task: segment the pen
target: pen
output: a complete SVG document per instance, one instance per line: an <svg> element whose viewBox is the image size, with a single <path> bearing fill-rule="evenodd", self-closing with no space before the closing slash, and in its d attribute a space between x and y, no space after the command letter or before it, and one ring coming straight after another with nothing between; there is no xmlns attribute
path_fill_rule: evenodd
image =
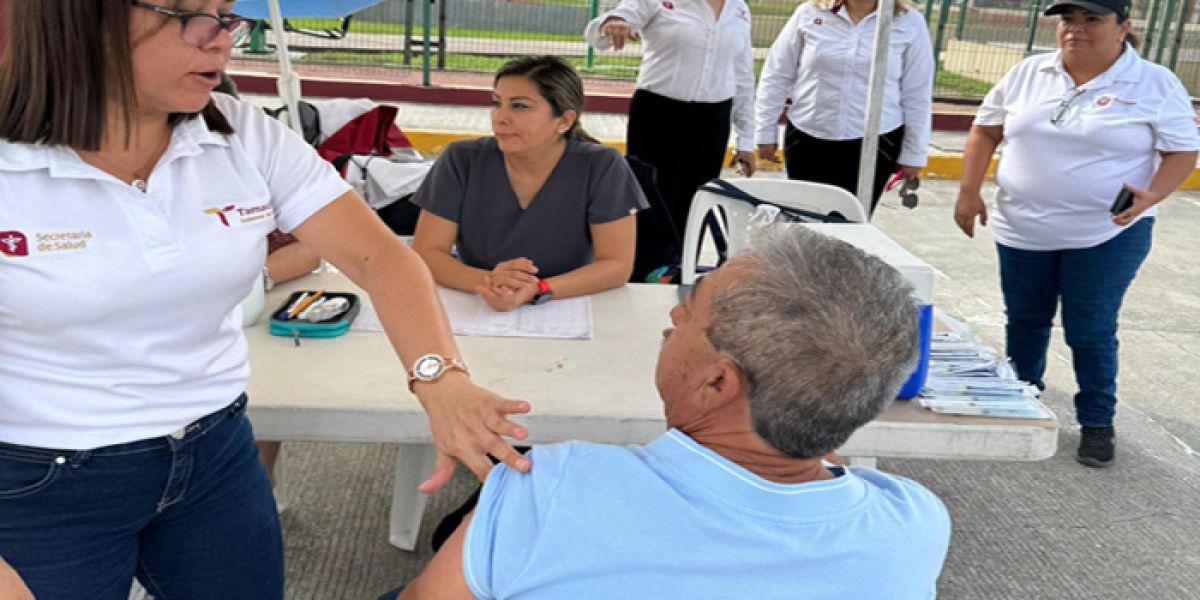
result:
<svg viewBox="0 0 1200 600"><path fill-rule="evenodd" d="M301 320L307 319L309 315L315 312L318 308L326 303L330 298L326 296L327 297L322 297L309 304L309 306L298 313L295 318Z"/></svg>
<svg viewBox="0 0 1200 600"><path fill-rule="evenodd" d="M304 292L286 308L281 312L278 318L285 321L289 319L292 312L295 308L309 296L309 292Z"/></svg>
<svg viewBox="0 0 1200 600"><path fill-rule="evenodd" d="M287 320L293 319L300 312L306 308L324 294L324 290L319 290L319 291L300 302L297 306L293 307L288 313Z"/></svg>

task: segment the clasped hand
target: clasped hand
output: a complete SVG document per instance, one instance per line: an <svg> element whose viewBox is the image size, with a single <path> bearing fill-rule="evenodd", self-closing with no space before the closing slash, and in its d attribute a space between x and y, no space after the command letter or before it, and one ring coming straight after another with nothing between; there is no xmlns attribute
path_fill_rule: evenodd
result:
<svg viewBox="0 0 1200 600"><path fill-rule="evenodd" d="M608 40L613 49L618 51L622 50L627 40L632 40L636 41L640 38L632 32L632 28L625 20L618 17L611 17L602 24L600 30L601 35Z"/></svg>
<svg viewBox="0 0 1200 600"><path fill-rule="evenodd" d="M538 292L538 269L531 260L523 257L501 262L489 273L484 275L484 285L476 287L475 291L496 311L503 312L512 310L531 301Z"/></svg>

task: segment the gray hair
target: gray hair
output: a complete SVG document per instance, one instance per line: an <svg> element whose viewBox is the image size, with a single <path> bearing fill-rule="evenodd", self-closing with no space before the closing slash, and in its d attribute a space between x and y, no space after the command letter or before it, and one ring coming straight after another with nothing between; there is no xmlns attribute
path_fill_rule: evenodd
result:
<svg viewBox="0 0 1200 600"><path fill-rule="evenodd" d="M889 404L914 368L918 349L917 317L910 284L892 267L851 245L800 226L771 226L761 231L747 253L737 257L747 272L714 296L707 335L714 348L734 360L748 382L751 419L756 432L773 447L795 458L816 458L840 447L854 431L874 418Z"/></svg>

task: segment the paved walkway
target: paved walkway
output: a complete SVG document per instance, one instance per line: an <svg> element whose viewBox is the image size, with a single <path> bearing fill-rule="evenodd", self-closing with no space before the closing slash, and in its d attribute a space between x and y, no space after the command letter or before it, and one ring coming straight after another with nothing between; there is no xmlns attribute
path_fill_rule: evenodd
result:
<svg viewBox="0 0 1200 600"><path fill-rule="evenodd" d="M436 154L452 141L491 134L490 108L477 106L453 106L404 102L390 102L400 109L397 118L397 123L421 153ZM932 134L929 161L923 176L928 179L958 179L961 175L961 155L966 137L966 133L937 131ZM592 136L623 151L627 119L626 115L607 113L584 113L580 123ZM279 106L279 102L276 97L245 95L246 100L265 106ZM760 168L766 170L777 170L780 166L762 162ZM1200 186L1200 174L1193 178L1193 185ZM733 147L734 142L732 133L728 146Z"/></svg>

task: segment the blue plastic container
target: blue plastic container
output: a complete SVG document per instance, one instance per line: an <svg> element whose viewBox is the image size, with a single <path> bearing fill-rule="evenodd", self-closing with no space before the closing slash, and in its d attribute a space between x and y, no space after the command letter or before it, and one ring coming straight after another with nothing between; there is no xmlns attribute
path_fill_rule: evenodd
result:
<svg viewBox="0 0 1200 600"><path fill-rule="evenodd" d="M933 308L931 304L917 304L916 308L919 315L919 356L917 365L914 371L898 392L897 399L908 400L918 395L922 389L927 377L933 320Z"/></svg>

